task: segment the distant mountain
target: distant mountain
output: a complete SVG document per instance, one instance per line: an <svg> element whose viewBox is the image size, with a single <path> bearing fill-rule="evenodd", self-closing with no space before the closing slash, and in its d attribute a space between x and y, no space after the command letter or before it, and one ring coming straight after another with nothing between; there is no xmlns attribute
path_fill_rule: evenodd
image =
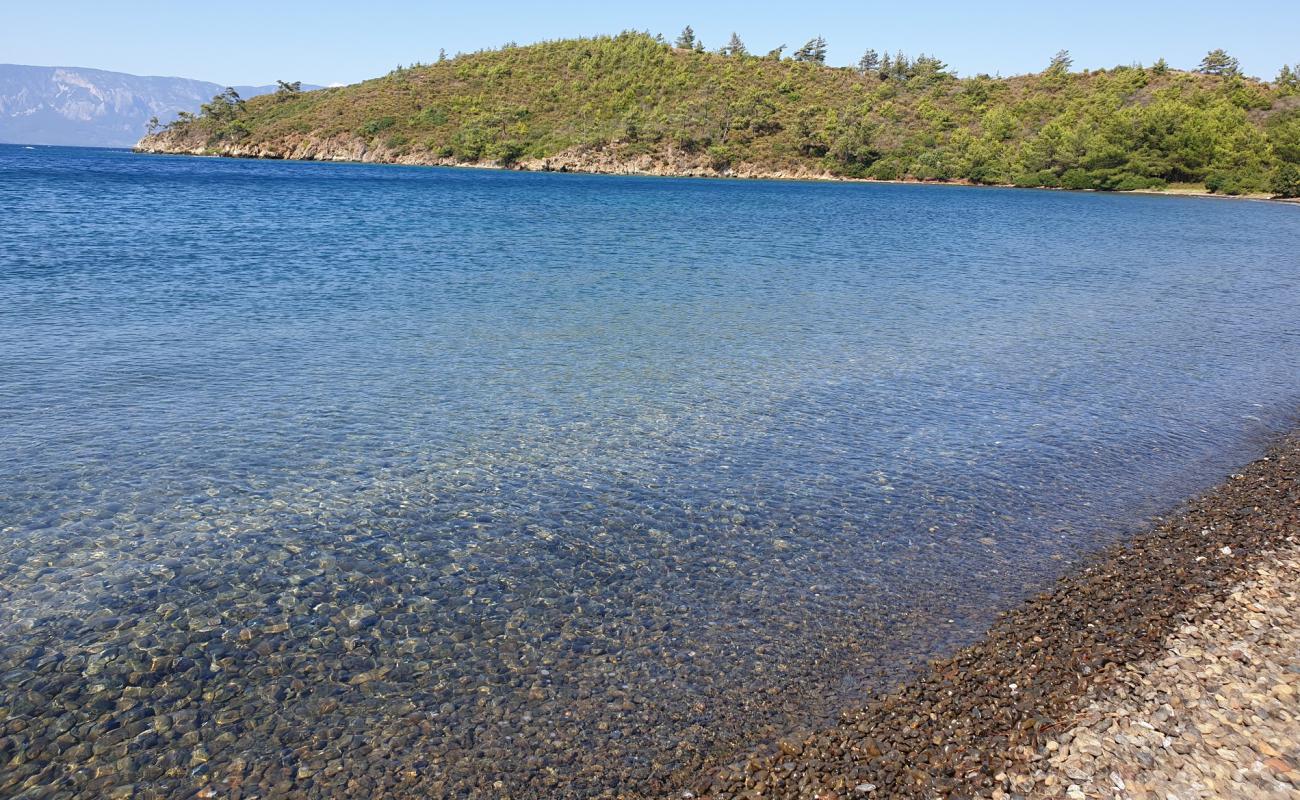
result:
<svg viewBox="0 0 1300 800"><path fill-rule="evenodd" d="M225 87L211 82L182 78L141 76L77 67L48 67L0 64L0 143L130 147L145 134L148 120L154 116L165 122L175 118L178 111L195 111ZM235 86L241 96L250 97L275 91L273 86Z"/></svg>

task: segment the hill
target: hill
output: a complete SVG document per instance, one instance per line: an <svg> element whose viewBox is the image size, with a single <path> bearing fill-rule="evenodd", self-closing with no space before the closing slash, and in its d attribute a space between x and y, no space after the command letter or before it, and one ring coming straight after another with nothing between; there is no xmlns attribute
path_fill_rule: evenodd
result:
<svg viewBox="0 0 1300 800"><path fill-rule="evenodd" d="M222 90L221 86L208 82L183 78L138 76L122 73L76 67L49 67L0 64L0 143L125 147L135 144L145 133L151 116L169 120L181 111L197 112L202 104ZM276 86L236 87L241 96L249 97L273 91Z"/></svg>
<svg viewBox="0 0 1300 800"><path fill-rule="evenodd" d="M1162 64L1073 73L1064 59L1038 75L955 78L938 59L895 57L871 69L832 68L812 60L706 53L671 46L642 33L626 34L502 48L406 69L349 87L213 102L197 118L185 118L140 143L140 150L256 157L512 166L523 168L666 174L906 179L1124 190L1188 183L1225 193L1300 194L1300 81L1287 69L1274 84L1243 77L1230 67L1217 74L1177 71Z"/></svg>

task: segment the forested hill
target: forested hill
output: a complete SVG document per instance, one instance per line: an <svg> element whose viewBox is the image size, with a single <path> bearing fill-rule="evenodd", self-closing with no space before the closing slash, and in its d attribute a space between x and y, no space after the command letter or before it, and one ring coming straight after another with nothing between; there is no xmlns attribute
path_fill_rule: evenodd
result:
<svg viewBox="0 0 1300 800"><path fill-rule="evenodd" d="M1240 75L1230 57L1212 54L1198 71L1180 71L1163 64L1075 72L1063 52L1041 73L1009 78L954 77L937 58L866 57L859 69L826 67L816 47L800 49L796 58L748 55L738 45L717 54L671 45L643 33L508 47L396 70L384 77L347 87L301 92L287 86L274 95L245 99L229 94L141 142L143 150L263 157L377 161L424 164L494 164L526 168L671 174L910 179L1121 190L1193 183L1221 193L1300 194L1300 79L1288 68L1271 84Z"/></svg>

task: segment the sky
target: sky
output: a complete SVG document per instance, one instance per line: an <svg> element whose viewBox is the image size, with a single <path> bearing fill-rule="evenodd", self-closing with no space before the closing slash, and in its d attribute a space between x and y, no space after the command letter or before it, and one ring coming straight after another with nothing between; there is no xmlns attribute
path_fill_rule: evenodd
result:
<svg viewBox="0 0 1300 800"><path fill-rule="evenodd" d="M735 30L752 51L764 52L784 43L793 49L817 34L829 40L828 64L853 64L866 48L937 55L961 74L1018 74L1042 70L1056 50L1069 49L1077 68L1097 68L1167 59L1172 66L1192 69L1209 49L1222 47L1239 58L1246 73L1272 79L1283 64L1300 64L1300 0L1121 0L1005 2L829 0L813 3L713 2L594 2L378 0L225 0L219 4L165 0L56 0L40 3L0 0L0 63L89 67L147 75L181 76L228 84L267 84L279 79L325 85L354 82L383 74L400 64L433 61L441 48L451 53L540 40L643 30L673 38L688 23L710 48L722 45Z"/></svg>

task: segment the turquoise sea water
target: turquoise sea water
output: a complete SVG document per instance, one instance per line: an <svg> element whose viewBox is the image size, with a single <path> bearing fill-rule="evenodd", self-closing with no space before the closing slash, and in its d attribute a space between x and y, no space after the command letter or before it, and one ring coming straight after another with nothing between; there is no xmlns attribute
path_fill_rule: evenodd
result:
<svg viewBox="0 0 1300 800"><path fill-rule="evenodd" d="M947 187L657 179L135 156L126 152L0 146L0 709L0 763L0 797L45 785L96 797L128 784L149 796L186 797L205 784L264 796L593 796L619 790L665 791L692 771L822 720L926 658L970 640L1001 610L1095 550L1255 456L1300 408L1300 209L1264 203Z"/></svg>

